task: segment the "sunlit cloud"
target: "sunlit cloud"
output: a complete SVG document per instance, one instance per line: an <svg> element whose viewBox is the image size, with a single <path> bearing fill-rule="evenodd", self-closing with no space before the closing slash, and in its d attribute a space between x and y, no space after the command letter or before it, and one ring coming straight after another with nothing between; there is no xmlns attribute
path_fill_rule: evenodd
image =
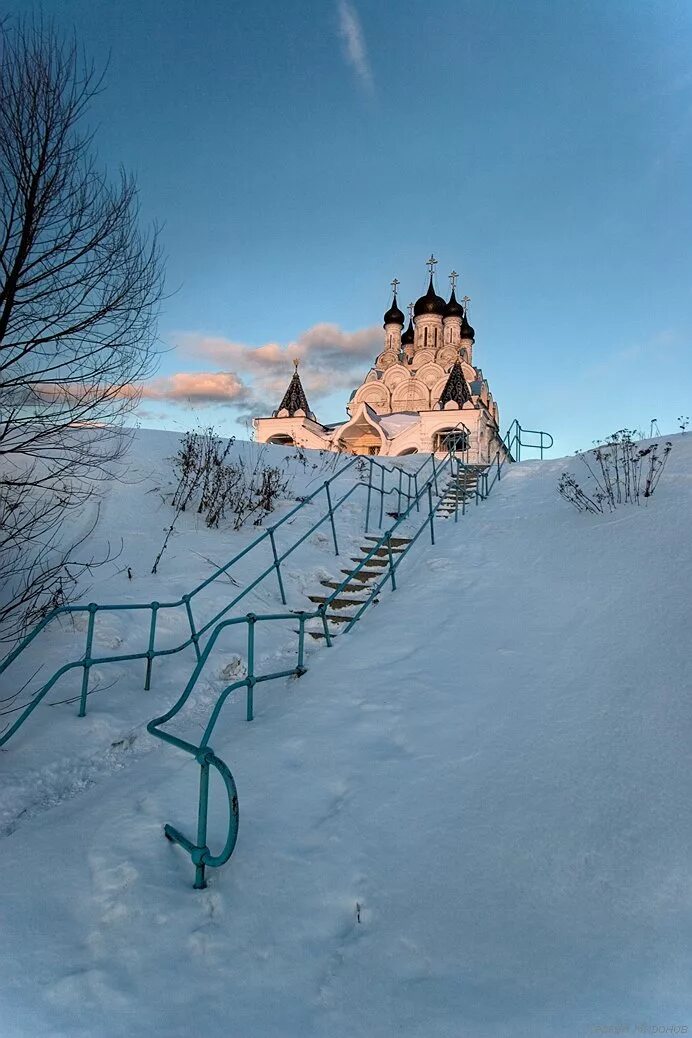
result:
<svg viewBox="0 0 692 1038"><path fill-rule="evenodd" d="M183 372L157 378L150 381L142 389L142 398L150 400L165 400L180 403L244 403L251 395L249 387L233 372Z"/></svg>
<svg viewBox="0 0 692 1038"><path fill-rule="evenodd" d="M360 84L370 93L374 87L374 82L361 23L358 13L353 4L346 0L339 0L338 8L339 20L339 33L342 39L345 59L352 68Z"/></svg>
<svg viewBox="0 0 692 1038"><path fill-rule="evenodd" d="M166 401L189 406L200 404L230 406L241 420L251 416L267 416L277 408L291 377L294 359L299 361L301 380L312 407L335 391L343 390L345 395L359 384L382 345L382 330L376 326L349 332L330 322L312 326L289 343L281 344L274 342L253 346L224 338L184 332L176 337L178 355L191 361L197 370L162 376L148 382L141 393L144 400ZM200 371L205 363L218 370Z"/></svg>

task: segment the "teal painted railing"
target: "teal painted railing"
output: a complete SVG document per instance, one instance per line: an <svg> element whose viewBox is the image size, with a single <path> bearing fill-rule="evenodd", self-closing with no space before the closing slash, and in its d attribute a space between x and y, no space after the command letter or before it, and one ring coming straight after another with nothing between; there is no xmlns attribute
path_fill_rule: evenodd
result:
<svg viewBox="0 0 692 1038"><path fill-rule="evenodd" d="M372 549L314 612L297 611L260 615L252 614L223 621L217 625L204 648L188 682L176 703L163 715L149 722L147 729L151 734L192 755L200 766L196 843L168 823L164 828L165 836L187 851L195 868L194 888L199 889L206 885L205 867L218 867L228 861L235 846L239 820L237 791L230 770L208 745L224 704L232 693L242 688L246 688L246 720L251 721L254 715L254 688L260 683L305 673L304 663L306 624L311 620L319 620L327 646L331 645L335 635L329 631L330 607L355 577L384 545L388 548L387 561L382 578L373 586L367 588L368 597L343 632L349 631L388 582L396 589L396 572L404 557L425 530L429 529L431 544L435 543L435 499L434 488L441 475L440 469L434 467L434 473L418 491L392 525L373 545ZM247 624L247 674L222 690L218 697L200 742L196 745L162 730L162 726L178 714L190 697L219 638L226 628ZM263 674L255 674L255 639L257 625L284 620L297 621L296 666ZM208 797L209 774L211 766L218 770L225 784L229 810L229 827L223 850L217 855L212 854L207 844ZM420 512L421 501L427 506L424 519L404 549L395 556L391 546L392 538L414 511ZM455 473L455 459L450 455L450 474Z"/></svg>
<svg viewBox="0 0 692 1038"><path fill-rule="evenodd" d="M320 527L329 524L335 556L340 554L334 516L357 493L367 491L365 525L367 531L379 510L378 528L383 524L386 501L391 501L396 514L401 512L403 503L417 500L419 476L429 467L436 488L441 470L452 466L452 454L440 460L431 454L413 472L396 465L388 465L373 458L355 456L274 524L270 525L249 544L188 593L173 601L138 603L116 603L61 606L50 612L0 664L0 676L31 646L42 632L61 617L85 614L87 619L84 651L75 659L66 663L38 688L12 725L0 737L0 748L7 743L65 674L81 668L82 674L78 716L83 717L86 713L90 674L93 667L142 660L145 666L144 691L151 689L153 661L158 657L169 656L191 647L199 661L204 637L235 607L266 579L276 577L282 605L287 605L281 565ZM99 614L140 611L145 617L143 628L147 633L146 641L139 652L100 656L92 656L96 621ZM209 586L230 572L241 560L263 549L267 552L267 564L258 575L202 624L193 609L194 599ZM302 535L280 551L277 545L277 533L323 494L326 508ZM173 646L156 648L157 621L162 610L178 610L184 614L189 635ZM356 465L362 466L361 479L334 500L332 492L334 484ZM379 495L379 509L373 503L373 496Z"/></svg>
<svg viewBox="0 0 692 1038"><path fill-rule="evenodd" d="M246 688L246 718L253 720L255 686L263 682L304 673L306 623L319 620L328 647L334 636L329 630L330 605L382 547L387 547L387 562L381 579L366 589L369 595L342 633L349 632L388 582L396 591L398 567L426 529L435 544L435 501L441 494L440 484L445 474L457 484L464 471L478 472L478 467L464 465L451 451L440 460L431 454L415 472L377 462L374 458L354 457L332 477L191 592L172 603L120 604L59 607L43 620L0 665L1 674L29 647L45 627L61 615L84 612L88 615L84 655L60 668L43 684L8 731L0 739L0 747L7 742L65 673L81 667L82 677L78 716L85 716L90 668L105 663L145 660L145 690L150 688L153 659L193 646L197 664L179 699L166 713L147 724L149 733L192 755L200 765L196 842L189 839L171 825L164 826L165 836L187 851L195 868L195 888L205 887L205 867L219 867L229 860L236 843L238 827L238 799L234 779L226 763L208 745L222 709L229 696L238 689ZM377 539L370 551L316 610L223 617L258 584L275 571L282 603L286 603L280 564L313 532L329 520L335 554L339 553L334 514L358 489L367 490L365 530L370 528L373 494L379 494L379 528L383 523L386 497L396 501L393 524ZM189 742L161 729L181 710L189 698L217 642L226 629L244 624L247 628L247 676L226 686L218 697L199 745ZM233 565L268 539L272 550L272 564L210 620L197 629L191 603L197 593L231 569ZM95 619L99 611L148 610L150 616L147 649L141 652L92 658ZM255 674L255 634L257 625L282 621L298 622L295 667L263 674ZM229 823L225 844L219 854L212 854L207 844L209 778L212 767L220 774L228 797ZM275 531L324 491L328 510L292 545L281 553L277 552ZM156 622L159 609L184 607L190 628L190 637L172 648L155 648ZM521 444L521 426L514 422L492 464L497 469L491 484L482 472L483 486L476 484L476 503L488 495L505 462L513 460L511 445ZM368 468L368 480L358 482L333 503L330 486L358 461ZM425 516L401 552L392 552L392 538L413 513L422 510ZM430 474L420 487L419 475L430 465ZM203 647L199 639L213 627ZM387 487L387 477L393 477L394 485ZM462 497L462 515L466 498ZM454 515L458 520L458 503Z"/></svg>

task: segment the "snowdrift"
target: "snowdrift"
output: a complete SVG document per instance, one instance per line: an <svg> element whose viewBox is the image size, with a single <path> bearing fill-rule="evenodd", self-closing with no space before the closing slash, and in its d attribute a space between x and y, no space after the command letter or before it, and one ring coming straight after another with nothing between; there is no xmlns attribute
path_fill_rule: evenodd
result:
<svg viewBox="0 0 692 1038"><path fill-rule="evenodd" d="M203 892L191 891L189 859L161 837L164 821L191 828L195 773L192 762L143 735L143 725L181 676L163 676L143 705L140 679L93 696L88 716L78 722L72 706L54 706L0 756L3 773L3 1035L186 1035L202 1026L209 1034L288 1036L576 1036L614 1027L692 1027L692 906L689 750L689 582L691 574L692 437L678 436L662 483L649 504L600 517L577 515L555 493L561 471L575 461L526 462L507 469L489 499L458 523L439 522L437 544L411 555L404 583L370 612L367 624L312 656L304 678L263 688L252 725L244 722L241 703L230 705L214 745L234 771L241 803L240 835L234 857ZM163 525L157 504L147 511L135 486L109 500L104 535L124 537L138 582ZM221 533L198 529L191 518L160 577L183 590L200 575L200 555L218 559ZM315 543L293 581L296 589L335 562ZM215 691L212 683L184 721L199 728ZM159 434L141 433L147 459L172 452ZM130 590L123 573L93 593L100 600ZM209 834L224 839L222 804ZM353 513L352 544L361 539L360 516ZM46 649L51 662L60 658L60 641Z"/></svg>

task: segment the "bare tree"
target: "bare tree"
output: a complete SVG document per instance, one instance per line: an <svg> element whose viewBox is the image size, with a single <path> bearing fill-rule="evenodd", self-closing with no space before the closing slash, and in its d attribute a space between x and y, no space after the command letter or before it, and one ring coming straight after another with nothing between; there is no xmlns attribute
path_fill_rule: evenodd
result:
<svg viewBox="0 0 692 1038"><path fill-rule="evenodd" d="M83 126L85 114L103 81L72 40L65 43L50 25L29 21L0 25L0 580L6 589L0 596L0 635L15 637L25 624L61 602L83 563L75 559L76 542L67 535L69 513L84 506L100 480L112 477L113 466L124 451L123 422L138 400L137 385L154 371L156 360L156 319L162 286L162 262L155 232L141 232L135 181L121 170L114 182L95 163L91 135Z"/></svg>

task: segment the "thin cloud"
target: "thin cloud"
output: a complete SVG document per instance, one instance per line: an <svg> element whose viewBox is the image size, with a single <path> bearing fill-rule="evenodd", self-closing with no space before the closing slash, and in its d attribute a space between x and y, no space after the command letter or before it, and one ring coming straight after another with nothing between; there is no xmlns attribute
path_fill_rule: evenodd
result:
<svg viewBox="0 0 692 1038"><path fill-rule="evenodd" d="M288 371L293 358L305 364L306 372L343 370L370 359L381 350L382 333L380 327L374 326L348 333L332 323L320 323L309 328L290 343L283 345L273 342L256 347L219 337L204 336L194 333L185 333L177 337L177 344L181 351L196 358L202 357L225 368L260 375Z"/></svg>
<svg viewBox="0 0 692 1038"><path fill-rule="evenodd" d="M342 39L344 47L344 55L347 62L353 69L358 81L368 92L373 92L374 82L360 19L354 5L347 0L339 0L338 8L339 18L339 33Z"/></svg>
<svg viewBox="0 0 692 1038"><path fill-rule="evenodd" d="M277 408L291 377L294 359L301 361L300 376L311 406L315 409L317 402L337 390L344 390L344 395L360 383L372 361L382 348L382 331L376 326L351 332L344 331L335 324L322 323L310 327L289 344L267 343L257 347L223 338L187 333L176 336L179 353L190 358L197 365L204 361L221 370L181 372L156 378L145 384L141 394L145 401L165 401L183 405L201 404L230 406L242 420L249 415L268 416ZM132 392L129 387L123 387L123 392Z"/></svg>
<svg viewBox="0 0 692 1038"><path fill-rule="evenodd" d="M234 372L185 372L160 377L151 381L144 386L141 394L143 399L154 400L165 400L178 403L222 403L241 404L247 402L252 392Z"/></svg>

